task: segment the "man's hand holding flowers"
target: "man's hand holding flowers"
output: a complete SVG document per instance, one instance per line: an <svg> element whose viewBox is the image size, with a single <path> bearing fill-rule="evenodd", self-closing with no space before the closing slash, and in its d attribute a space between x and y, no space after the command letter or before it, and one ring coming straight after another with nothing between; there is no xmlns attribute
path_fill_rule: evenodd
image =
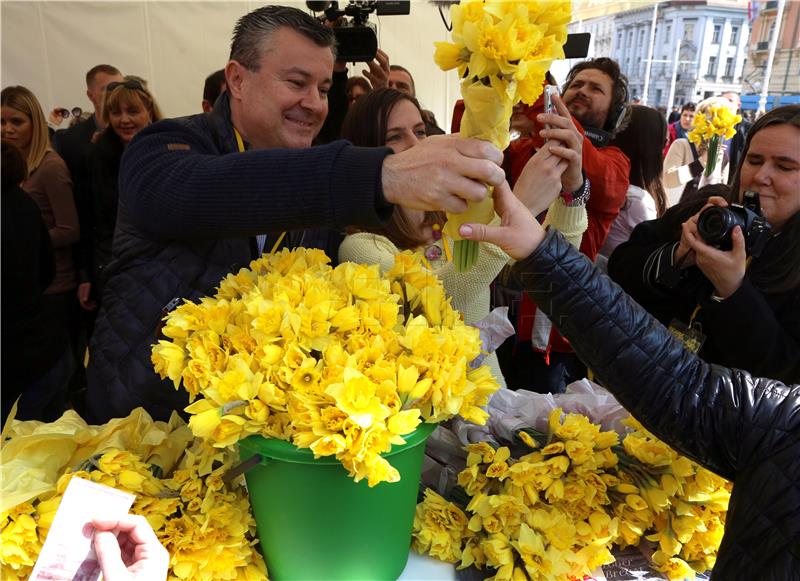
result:
<svg viewBox="0 0 800 581"><path fill-rule="evenodd" d="M383 166L382 176L384 197L388 202L419 210L443 210L454 213L465 212L468 202L481 202L488 194L486 185L497 186L505 181L505 174L501 167L503 155L499 149L490 143L476 139L462 139L457 135L430 136L411 149L387 157Z"/></svg>

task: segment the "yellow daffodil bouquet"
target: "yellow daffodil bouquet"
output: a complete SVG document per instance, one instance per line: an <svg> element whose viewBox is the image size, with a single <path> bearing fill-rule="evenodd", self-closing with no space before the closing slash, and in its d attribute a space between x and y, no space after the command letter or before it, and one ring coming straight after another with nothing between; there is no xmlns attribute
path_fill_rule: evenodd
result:
<svg viewBox="0 0 800 581"><path fill-rule="evenodd" d="M708 147L707 161L704 173L706 177L710 176L716 167L722 141L732 138L736 133L736 125L742 121L742 117L734 112L731 107L721 104L709 106L704 112L699 112L695 115L692 129L688 135L688 140L699 147L705 143Z"/></svg>
<svg viewBox="0 0 800 581"><path fill-rule="evenodd" d="M651 561L654 569L674 580L690 579L712 568L722 536L732 484L676 453L630 417L625 423L632 429L621 439L615 431L604 431L582 414L565 414L558 407L550 413L548 434L525 428L517 432L513 455L510 447L496 448L484 441L466 446L466 468L458 474L458 486L451 494L458 504L427 490L415 513L412 547L419 552L463 567L490 568L493 580L534 581L540 580L567 581L583 578L598 567L613 562L612 547L637 546L644 540L654 543Z"/></svg>
<svg viewBox="0 0 800 581"><path fill-rule="evenodd" d="M224 478L238 457L233 451L214 448L194 438L183 420L176 414L167 422L153 421L141 407L125 418L117 418L102 426L89 426L73 411L68 411L56 422L15 421L5 429L0 470L0 579L13 581L29 579L70 480L77 477L130 493L136 497L130 512L145 517L170 556L167 581L267 580L267 568L257 547L256 528L243 478L228 480Z"/></svg>
<svg viewBox="0 0 800 581"><path fill-rule="evenodd" d="M569 0L543 0L521 1L495 0L461 0L460 4L451 7L452 42L436 42L434 61L443 70L457 69L461 79L461 91L465 107L460 130L460 136L487 140L504 151L510 142L510 119L513 105L521 101L532 105L542 93L544 77L553 60L564 58L563 46L567 37L567 26L571 18L571 4ZM465 222L489 223L494 215L493 204L490 195L484 202L471 205L465 213L449 216L444 232L455 240L454 261L458 271L465 271L474 266L478 255L477 242L459 239L458 227Z"/></svg>
<svg viewBox="0 0 800 581"><path fill-rule="evenodd" d="M410 253L397 255L394 267L383 276L378 267L344 263L333 269L322 250L298 249L264 256L222 281L215 296L183 304L168 315L163 332L167 338L153 347L152 360L158 373L189 392L192 402L186 409L192 434L218 447L227 447L252 434L289 441L297 447L310 449L318 457L335 455L356 481L367 478L369 485L400 480L399 472L380 455L405 442L403 436L413 432L421 422L437 423L457 415L482 425L488 414L482 408L499 385L486 365L473 370L469 363L481 353L480 331L466 324L451 306L440 282Z"/></svg>

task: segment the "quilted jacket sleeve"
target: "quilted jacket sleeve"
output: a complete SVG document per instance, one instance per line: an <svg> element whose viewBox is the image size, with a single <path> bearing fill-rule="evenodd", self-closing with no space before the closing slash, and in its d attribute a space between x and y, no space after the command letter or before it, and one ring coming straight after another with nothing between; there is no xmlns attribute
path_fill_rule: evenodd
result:
<svg viewBox="0 0 800 581"><path fill-rule="evenodd" d="M684 348L669 332L609 279L595 271L590 262L553 231L549 231L546 239L532 255L515 265L515 273L534 300L568 339L578 354L626 408L656 435L684 454L724 477L732 479L744 457L778 446L777 440L795 437L800 427L800 386L788 387L776 380L755 378L745 372L707 364Z"/></svg>

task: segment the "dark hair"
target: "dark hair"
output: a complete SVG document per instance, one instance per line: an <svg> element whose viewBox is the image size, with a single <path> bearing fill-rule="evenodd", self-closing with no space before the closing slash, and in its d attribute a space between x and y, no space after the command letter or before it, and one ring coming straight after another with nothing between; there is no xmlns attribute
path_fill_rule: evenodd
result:
<svg viewBox="0 0 800 581"><path fill-rule="evenodd" d="M370 83L364 77L358 76L354 77L349 77L346 82L346 93L349 97L349 94L352 88L357 86L363 88L368 94L372 89Z"/></svg>
<svg viewBox="0 0 800 581"><path fill-rule="evenodd" d="M105 64L100 64L93 67L87 72L85 77L86 81L87 89L93 83L97 75L101 73L108 75L117 75L121 76L121 72L115 67L111 65Z"/></svg>
<svg viewBox="0 0 800 581"><path fill-rule="evenodd" d="M779 236L773 236L759 259L753 261L748 271L749 276L756 286L766 292L782 292L800 287L800 212L796 212L787 222L782 229ZM766 127L788 124L800 130L800 105L786 105L772 110L756 120L749 130L729 194L729 201L738 201L740 196L741 182L741 169L746 160L750 146L755 135Z"/></svg>
<svg viewBox="0 0 800 581"><path fill-rule="evenodd" d="M739 195L741 167L745 160L753 138L758 132L769 126L788 124L800 129L800 105L787 105L774 109L757 119L751 127L747 135L738 166L735 170L735 174L732 184L732 194L737 200Z"/></svg>
<svg viewBox="0 0 800 581"><path fill-rule="evenodd" d="M203 99L213 106L220 94L223 92L222 85L226 83L225 72L223 68L209 75L205 80L203 92Z"/></svg>
<svg viewBox="0 0 800 581"><path fill-rule="evenodd" d="M411 81L411 89L413 94L416 94L415 86L415 82L413 76L408 69L400 65L392 64L390 66L390 70L399 71L405 72L409 77Z"/></svg>
<svg viewBox="0 0 800 581"><path fill-rule="evenodd" d="M251 71L259 71L261 55L267 50L266 43L278 29L285 27L289 28L307 37L317 45L324 48L330 47L335 56L335 37L332 29L325 26L318 20L303 11L293 7L268 5L257 9L241 17L236 23L231 44L230 60L235 60Z"/></svg>
<svg viewBox="0 0 800 581"><path fill-rule="evenodd" d="M620 148L630 161L630 183L647 191L655 202L658 216L662 215L667 208L666 196L661 178L663 170L663 144L666 139L667 130L666 121L662 113L649 107L640 105L632 105L629 125L617 134L611 144Z"/></svg>
<svg viewBox="0 0 800 581"><path fill-rule="evenodd" d="M357 100L349 110L343 122L341 136L355 145L363 147L376 147L385 145L389 117L392 110L399 102L406 100L414 105L424 120L420 105L416 99L406 94L391 88L382 88L370 92ZM409 249L418 247L423 241L409 222L404 212L395 210L385 228L365 229L366 231L387 236L399 249ZM444 212L426 212L426 222L443 224L445 220Z"/></svg>
<svg viewBox="0 0 800 581"><path fill-rule="evenodd" d="M16 147L5 141L1 143L1 162L0 173L2 180L2 190L6 191L12 188L17 187L27 178L28 174L27 164L21 153Z"/></svg>
<svg viewBox="0 0 800 581"><path fill-rule="evenodd" d="M628 80L621 70L617 62L607 57L601 57L577 63L569 72L561 93L564 94L579 73L585 70L594 69L599 70L609 76L612 81L612 97L610 109L603 130L614 131L618 115L625 117L630 114ZM622 130L624 123L617 129Z"/></svg>
<svg viewBox="0 0 800 581"><path fill-rule="evenodd" d="M695 103L690 101L690 102L685 103L681 108L681 113L688 110L694 112L696 109L696 105Z"/></svg>

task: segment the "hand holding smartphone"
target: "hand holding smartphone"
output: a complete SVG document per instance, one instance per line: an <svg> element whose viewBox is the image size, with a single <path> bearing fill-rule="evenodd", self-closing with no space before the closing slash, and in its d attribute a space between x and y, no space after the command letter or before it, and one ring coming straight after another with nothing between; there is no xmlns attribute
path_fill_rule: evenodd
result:
<svg viewBox="0 0 800 581"><path fill-rule="evenodd" d="M557 111L555 103L553 99L553 95L559 95L559 91L557 86L553 85L546 85L544 88L544 113L548 113L557 114ZM545 128L549 129L550 125L545 123Z"/></svg>

